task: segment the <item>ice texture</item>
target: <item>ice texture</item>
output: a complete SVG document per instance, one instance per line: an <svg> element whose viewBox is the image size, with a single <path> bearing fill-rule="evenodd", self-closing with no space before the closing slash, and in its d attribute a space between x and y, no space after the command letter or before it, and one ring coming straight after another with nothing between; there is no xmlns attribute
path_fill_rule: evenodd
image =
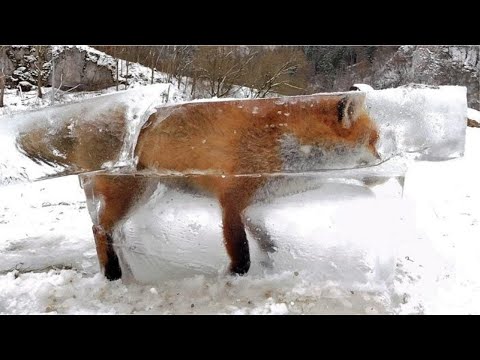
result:
<svg viewBox="0 0 480 360"><path fill-rule="evenodd" d="M363 169L304 174L262 175L267 178L264 186L258 190L252 204L244 210L243 218L249 242L252 265L248 274L279 273L286 271L306 273L318 280L336 281L346 288L386 290L392 285L397 244L405 237L414 234L414 213L408 204L401 200L404 176L386 176L388 169L376 175ZM137 194L138 202L114 229L114 247L120 260L123 279L147 283L157 283L194 274L213 276L226 272L229 262L222 236L222 209L216 198L184 184L184 177L165 175L147 177L146 196L136 187L125 187L124 192ZM87 201L91 217L95 223L105 205L103 196L97 196ZM275 241L275 252L267 255L259 246L264 235ZM133 175L104 175L116 181ZM83 175L86 188L90 178L98 175ZM207 175L191 175L186 178L205 178ZM228 177L218 177L228 182Z"/></svg>
<svg viewBox="0 0 480 360"><path fill-rule="evenodd" d="M0 117L0 185L24 181L33 181L45 178L122 167L131 167L134 163L133 149L140 129L150 114L163 102L161 84L101 96L73 103L54 106L42 109Z"/></svg>
<svg viewBox="0 0 480 360"><path fill-rule="evenodd" d="M153 85L64 105L2 117L0 121L0 183L5 184L20 181L34 181L42 178L104 170L134 171L138 158L134 151L138 140L143 147L138 151L146 160L143 167L157 173L167 172L179 174L206 173L228 174L295 173L374 166L398 157L432 160L445 160L463 155L467 113L466 88L454 86L427 87L418 85L385 90L357 91L265 99L220 99L162 106L161 85ZM279 147L279 159L272 158L273 149ZM374 141L374 131L378 131L378 141ZM148 153L154 151L159 154L156 158ZM138 137L143 125L145 133ZM235 157L239 164L232 164ZM146 123L152 114L152 120Z"/></svg>
<svg viewBox="0 0 480 360"><path fill-rule="evenodd" d="M401 199L406 169L409 159L444 160L463 156L467 113L466 88L452 86L436 87L413 86L384 90L358 91L266 99L201 101L163 106L161 92L153 86L3 118L0 181L5 183L71 174L81 174L82 184L88 195L99 177L111 178L110 184L100 186L97 194L88 198L87 205L93 224L103 226L101 213L113 205L105 201L112 198L118 207L134 198L124 215L110 218L115 222L112 238L125 279L131 278L141 282L159 282L165 273L170 278L192 273L215 274L227 268L229 261L223 242L221 197L227 194L239 203L248 200L248 206L239 208L250 244L253 274L265 271L308 271L324 279L335 279L349 286L389 287L393 280L396 245L415 230L413 213ZM276 245L273 253L265 253L259 244L268 238Z"/></svg>
<svg viewBox="0 0 480 360"><path fill-rule="evenodd" d="M467 119L467 107L466 88L459 86L440 86L410 85L397 88L371 91L367 93L366 104L369 113L375 120L380 132L380 140L377 148L382 158L411 153L414 159L431 161L440 160L445 160L463 156L465 145L465 138Z"/></svg>

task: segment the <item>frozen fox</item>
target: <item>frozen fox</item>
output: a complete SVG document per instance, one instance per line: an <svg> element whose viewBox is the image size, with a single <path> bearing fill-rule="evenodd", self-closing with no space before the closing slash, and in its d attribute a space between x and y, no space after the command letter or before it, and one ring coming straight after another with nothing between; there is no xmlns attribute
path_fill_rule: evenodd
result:
<svg viewBox="0 0 480 360"><path fill-rule="evenodd" d="M136 168L131 176L85 175L84 189L88 199L101 199L101 205L96 216L92 218L98 259L105 276L112 280L123 276L112 238L115 227L127 218L138 199L150 191L146 177L140 174L170 171L186 174L201 172L206 175L169 178L165 183L204 192L218 199L222 210L223 236L226 249L230 259L230 271L235 274L246 274L251 266L246 227L260 243L260 248L267 252L273 251L274 245L268 236L249 227L243 215L245 210L269 184L267 178L260 174L299 172L370 164L378 159L376 148L378 133L374 123L365 110L364 105L365 94L357 92L265 99L197 102L158 108L143 125L137 139L135 148ZM99 163L107 151L118 152L121 147L121 137L109 136L107 132L94 132L90 130L76 134L77 141L57 134L45 147L40 139L48 135L41 131L31 131L19 137L18 145L27 156L42 162L68 164L87 170L92 163ZM120 132L126 127L122 111L111 113L110 125L112 132ZM58 157L52 150L52 142L62 155Z"/></svg>

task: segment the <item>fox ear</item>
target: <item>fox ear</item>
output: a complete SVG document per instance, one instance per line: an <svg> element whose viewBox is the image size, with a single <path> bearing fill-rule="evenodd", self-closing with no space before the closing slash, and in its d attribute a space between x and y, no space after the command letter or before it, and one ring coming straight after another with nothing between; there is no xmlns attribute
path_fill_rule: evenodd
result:
<svg viewBox="0 0 480 360"><path fill-rule="evenodd" d="M338 102L337 106L337 110L338 122L342 124L344 127L349 128L352 122L355 111L354 107L355 105L351 98L347 96L345 96Z"/></svg>

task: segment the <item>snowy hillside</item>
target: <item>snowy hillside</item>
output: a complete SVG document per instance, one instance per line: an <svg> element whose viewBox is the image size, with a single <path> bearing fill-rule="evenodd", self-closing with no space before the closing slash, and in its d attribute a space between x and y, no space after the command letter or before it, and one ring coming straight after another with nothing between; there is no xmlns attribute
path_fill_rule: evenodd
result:
<svg viewBox="0 0 480 360"><path fill-rule="evenodd" d="M17 88L12 89L6 88L4 101L5 107L0 108L0 116L27 110L40 108L52 105L52 87L42 87L43 98L37 97L37 90L34 85L31 91L23 91ZM115 92L117 86L112 86L105 89L97 91L63 91L57 88L53 90L54 96L53 104L69 103L92 97ZM74 47L87 54L87 59L102 66L106 66L113 71L115 60L114 58L90 47L81 45L69 46L53 46L53 53L57 54L70 48ZM153 82L155 84L160 83L165 84L165 102L167 103L180 101L189 99L185 92L179 90L175 78L171 82L167 82L167 75L155 70ZM129 68L128 89L130 89L151 84L151 69L136 63L130 63ZM119 79L121 83L118 90L124 90L127 86L123 83L127 80L123 75L119 75Z"/></svg>
<svg viewBox="0 0 480 360"><path fill-rule="evenodd" d="M66 90L59 89L68 80L55 79L54 99L52 100L52 86L42 87L43 99L37 96L36 82L29 69L24 66L20 66L13 71L16 81L29 79L28 91L22 90L22 86L6 86L5 91L4 107L0 109L0 116L30 109L42 108L54 104L68 103L95 96L115 92L117 87L114 83L116 61L113 57L86 45L61 45L52 47L52 54L58 63L60 55L76 50L75 55L65 60L68 65L70 60L76 60L80 64L71 64L69 68L62 71L69 74L76 71L74 67L85 67L88 63L92 68L93 78L97 76L96 72L107 69L110 74L110 86L97 91L79 91L75 88L80 84L73 81L94 81L77 75L71 81L72 89ZM152 69L137 63L130 62L128 68L128 78L126 72L126 61L119 59L119 90L131 89L152 84L165 84L164 98L166 103L183 101L191 99L191 80L184 77L180 79L180 84L175 77L168 81L168 75L155 70L152 75ZM235 98L245 98L252 97L252 92L250 88L238 86L233 86L230 97ZM45 76L51 84L50 75L52 71L52 61L47 61L44 66ZM57 76L61 73L61 64L57 64ZM16 46L26 51L27 46ZM26 55L27 60L31 61L32 55ZM78 60L78 54L83 54L83 58ZM269 96L276 96L273 91ZM22 62L17 65L24 65Z"/></svg>

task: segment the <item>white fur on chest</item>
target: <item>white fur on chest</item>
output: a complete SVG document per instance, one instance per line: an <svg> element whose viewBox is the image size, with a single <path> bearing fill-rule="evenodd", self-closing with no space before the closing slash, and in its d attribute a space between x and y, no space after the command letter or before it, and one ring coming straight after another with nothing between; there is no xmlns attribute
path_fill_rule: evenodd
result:
<svg viewBox="0 0 480 360"><path fill-rule="evenodd" d="M320 142L316 144L301 144L295 136L289 134L282 137L280 141L280 156L283 162L283 170L286 172L305 172L332 169L337 169L354 168L370 164L374 164L376 159L371 153L365 145L361 143L354 147L347 146L343 144L339 144L328 148Z"/></svg>

